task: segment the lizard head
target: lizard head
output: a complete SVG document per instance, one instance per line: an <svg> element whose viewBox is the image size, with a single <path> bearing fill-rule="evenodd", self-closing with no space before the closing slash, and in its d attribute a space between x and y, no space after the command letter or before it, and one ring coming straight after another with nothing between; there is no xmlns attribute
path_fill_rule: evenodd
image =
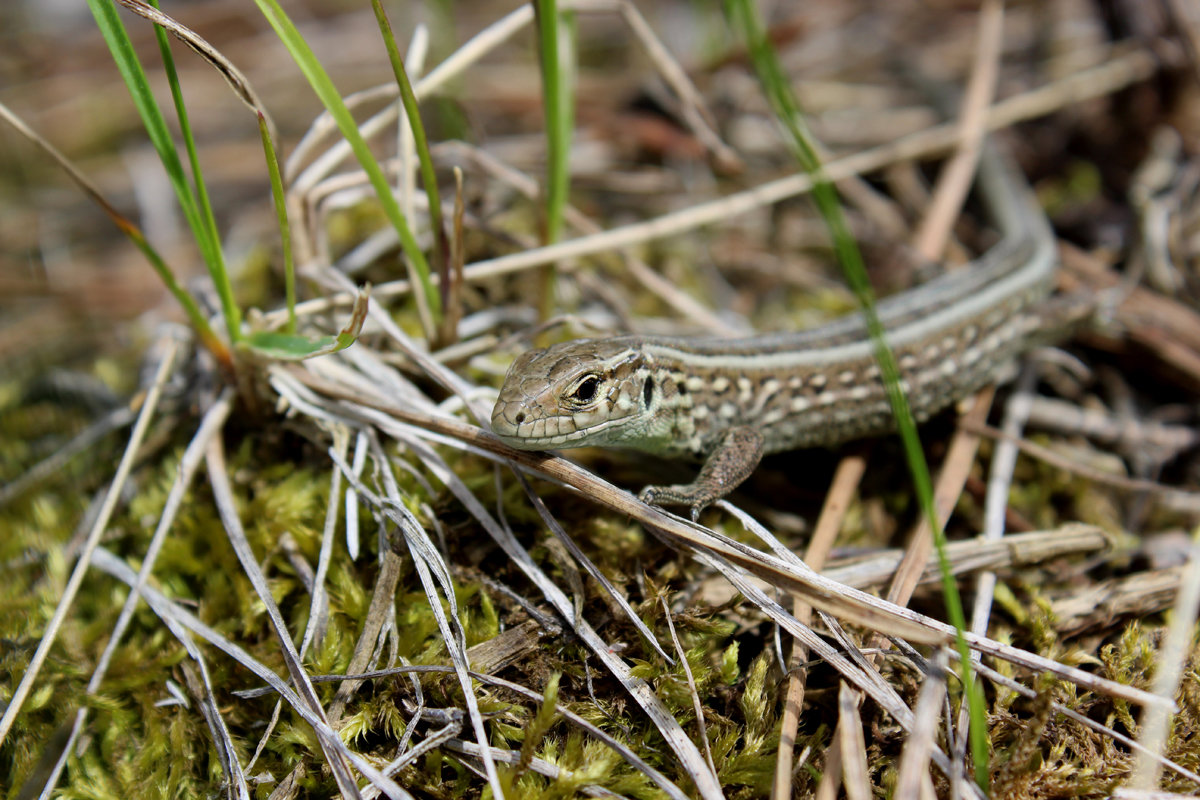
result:
<svg viewBox="0 0 1200 800"><path fill-rule="evenodd" d="M576 340L526 352L514 361L503 382L491 419L492 428L498 437L511 446L525 450L554 449L622 443L655 401L654 385L641 352L626 341L617 338L602 340Z"/></svg>

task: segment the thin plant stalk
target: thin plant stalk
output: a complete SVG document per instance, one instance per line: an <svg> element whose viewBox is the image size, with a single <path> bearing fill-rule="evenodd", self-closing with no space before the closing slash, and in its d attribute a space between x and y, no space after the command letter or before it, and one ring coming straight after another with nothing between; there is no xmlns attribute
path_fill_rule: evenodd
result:
<svg viewBox="0 0 1200 800"><path fill-rule="evenodd" d="M273 143L266 118L261 111L256 114L268 170L273 202L275 209L280 233L284 269L286 304L288 316L284 331L290 335L295 335L297 330L295 307L296 300L294 259L291 244L290 225L286 205L286 200L278 155Z"/></svg>
<svg viewBox="0 0 1200 800"><path fill-rule="evenodd" d="M432 338L436 335L436 326L441 317L439 293L432 281L427 261L408 225L383 169L363 138L351 114L329 76L307 43L276 0L255 0L256 4L289 52L339 128L375 190L383 211L397 233L404 253L411 280L421 289L413 294L426 337Z"/></svg>
<svg viewBox="0 0 1200 800"><path fill-rule="evenodd" d="M196 233L198 243L207 250L206 261L220 300L231 342L236 343L241 337L241 312L234 297L232 285L224 260L219 231L202 171L194 134L184 100L177 70L166 31L157 24L153 28L159 48L185 148L192 177L191 188L194 193L197 216L203 235ZM159 8L158 0L146 0L155 9Z"/></svg>
<svg viewBox="0 0 1200 800"><path fill-rule="evenodd" d="M182 211L191 229L219 296L230 341L235 343L241 337L240 322L241 314L234 301L230 281L224 264L219 240L215 235L215 227L206 223L193 185L186 175L176 147L160 108L152 93L147 77L114 5L106 0L87 0L89 5L138 111L148 135L174 188ZM185 114L179 119L186 139L190 139L190 127ZM173 92L178 90L178 80L172 80ZM197 185L203 184L197 172L195 178Z"/></svg>
<svg viewBox="0 0 1200 800"><path fill-rule="evenodd" d="M569 151L574 118L572 71L563 56L570 52L571 26L559 11L557 0L535 0L534 4L537 26L540 68L543 86L543 103L546 133L546 170L543 242L547 244L557 241L561 234L569 190ZM551 264L542 271L540 308L542 318L550 316L555 278L555 267Z"/></svg>
<svg viewBox="0 0 1200 800"><path fill-rule="evenodd" d="M170 32L217 70L237 96L255 114L263 145L282 239L288 318L283 332L268 330L240 331L240 322L234 328L239 331L236 345L266 357L287 360L300 360L342 349L354 342L365 318L366 291L357 298L349 323L337 335L313 338L296 335L294 261L279 161L274 145L274 127L264 106L242 72L198 34L144 0L114 0L121 5L155 24L159 30ZM197 184L202 216L211 240L219 246L219 237L204 183L201 179ZM199 175L199 164L181 93L175 80L175 100L187 137L194 173ZM169 50L162 55L170 66L169 74L176 75ZM234 375L241 383L244 376ZM226 276L223 266L219 274Z"/></svg>
<svg viewBox="0 0 1200 800"><path fill-rule="evenodd" d="M450 277L450 266L447 235L444 224L437 180L425 130L420 116L418 102L398 47L388 18L380 0L370 0L400 92L400 96L413 137L423 186L428 199L430 218L434 266L439 275L442 287L448 286ZM441 295L442 325L437 336L442 345L452 343L454 332L444 324L448 314L448 295L444 290Z"/></svg>
<svg viewBox="0 0 1200 800"><path fill-rule="evenodd" d="M727 0L727 8L745 35L752 60L775 114L783 125L798 162L814 179L813 196L829 230L842 269L862 308L898 431L903 444L918 501L932 531L942 577L943 594L949 618L956 631L956 643L961 656L964 689L970 712L970 738L976 781L984 791L988 788L988 747L985 708L980 687L973 681L969 649L963 633L966 627L965 615L946 551L945 533L938 519L934 503L932 482L912 413L900 382L899 368L875 309L874 299L861 254L848 226L835 189L824 173L798 103L769 42L751 0Z"/></svg>

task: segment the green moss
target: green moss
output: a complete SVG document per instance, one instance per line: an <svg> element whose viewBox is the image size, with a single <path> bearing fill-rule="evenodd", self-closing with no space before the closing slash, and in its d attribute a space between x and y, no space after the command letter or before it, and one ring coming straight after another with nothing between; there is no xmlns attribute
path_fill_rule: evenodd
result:
<svg viewBox="0 0 1200 800"><path fill-rule="evenodd" d="M734 799L767 797L774 770L785 674L773 658L773 632L757 610L703 588L711 577L694 559L664 546L639 525L545 483L534 484L562 524L672 654L661 597L671 600L672 621L691 674L661 658L588 577L577 581L517 481L495 478L493 463L452 448L439 449L450 467L489 510L502 507L506 523L561 585L579 591L583 615L653 689L695 743L705 736L726 795ZM96 694L84 693L129 590L95 571L89 575L34 689L0 753L0 789L8 797L34 792L80 707L89 709L83 750L73 751L58 796L70 798L164 798L221 796L226 780L195 690L200 669L161 621L141 602ZM238 514L294 642L310 622L312 600L300 560L316 566L330 499L340 514L326 583L328 618L302 658L312 674L345 674L360 649L373 655L371 666L449 664L443 637L407 548L387 522L382 539L398 552L399 575L380 641L359 642L382 577L379 521L363 507L360 556L348 558L341 498L329 497L328 432L299 418L246 417L241 408L223 433ZM664 793L610 749L560 718L555 702L603 728L693 795L695 786L640 707L570 632L530 642L502 675L544 693L541 704L480 683L474 687L490 743L558 767L558 778L540 776L523 765L499 766L510 797L565 798L594 783L630 798L661 798ZM89 504L110 478L129 432L114 432L0 510L0 701L9 698L62 594L71 566L68 550ZM997 763L996 797L1105 797L1128 775L1130 756L1113 742L1052 713L1053 701L1136 735L1139 709L1062 682L1038 678L1036 700L990 685L989 729ZM734 224L633 248L679 287L716 307L750 311L761 329L792 329L851 310L845 290L801 287L792 278L798 245L752 241ZM154 568L151 583L282 676L286 673L275 632L227 540L202 473L185 500ZM420 462L394 441L385 450L393 461L402 502L447 550L459 618L468 647L488 641L528 620L529 610L479 577L500 583L543 613L553 613L472 518L436 481L422 483ZM295 797L329 797L338 792L311 727L285 705L268 733L278 697L234 694L261 685L257 676L202 643L217 706L243 763L267 737L251 774L253 795L264 800L292 773ZM1024 569L1002 575L992 636L1143 688L1153 676L1161 619L1148 617L1117 631L1075 639L1061 635L1049 599L1063 576ZM20 477L96 419L95 409L31 386L42 344L32 341L20 371L0 371L0 487ZM135 568L141 563L196 422L194 392L156 423L102 544ZM427 709L462 706L462 686L449 674L366 679L345 703L339 734L377 765L392 760L410 722L418 680ZM1120 533L1125 498L1062 470L1022 457L1009 504L1039 527L1081 518ZM537 231L539 204L471 178L468 190L467 261L520 247L512 231ZM832 739L837 675L820 664L810 669L796 752L809 754L795 778L797 797L813 793ZM877 478L850 508L838 546L875 546L915 515L908 481ZM490 798L492 789L449 748L427 753L395 776L430 798ZM624 263L612 252L575 261L575 274L612 285L611 309L633 315L675 315L659 295L631 285ZM1192 769L1200 768L1200 653L1196 649L1187 666L1167 755ZM867 702L869 776L877 796L893 791L903 734ZM384 223L377 203L362 202L321 217L335 258L358 245ZM241 262L238 296L243 302L271 304L279 289L273 242L253 245ZM526 299L523 275L469 281L461 299L468 313ZM1043 199L1062 210L1091 203L1099 196L1096 169L1076 163ZM99 356L82 371L123 398L132 393L140 369L133 359ZM635 488L649 472L639 459L585 451L577 456L623 486ZM770 254L770 270L743 271L730 283L695 265ZM453 368L487 384L512 354L504 347ZM885 675L907 701L919 686L909 667L884 659ZM739 540L760 546L740 525L715 510L705 517ZM612 202L583 181L576 199L591 213ZM315 689L326 708L342 701L344 684L322 681ZM387 256L358 279L394 279L400 266ZM706 18L722 38L711 46L712 63L728 58L727 24ZM563 281L566 311L574 310L590 286ZM958 524L970 526L980 511L968 497L959 505ZM1184 793L1196 788L1168 773L1164 787ZM1031 677L1003 662L990 665L1027 684ZM1159 510L1147 530L1180 523ZM763 179L761 172L736 178L737 189ZM413 315L397 314L397 324L415 334ZM1117 555L1105 566L1116 573L1128 558ZM618 208L616 214L632 218L648 209ZM561 328L545 335L568 339L574 332ZM895 471L876 459L871 473ZM615 163L635 177L641 165ZM422 723L417 740L439 724Z"/></svg>
<svg viewBox="0 0 1200 800"><path fill-rule="evenodd" d="M23 785L81 704L89 707L88 748L70 759L63 797L172 797L210 794L224 784L220 764L186 676L195 668L184 649L142 603L97 695L82 694L128 590L97 573L91 577L2 753L4 769ZM721 781L731 799L766 796L775 766L782 678L766 647L746 663L741 659L751 638L730 639L742 623L737 605L677 610L672 617L703 706L705 731ZM269 432L247 432L227 443L236 502L252 547L297 642L308 620L311 597L282 540L312 566L319 556L330 482L327 463L298 461ZM226 538L203 479L189 492L155 567L152 583L281 674L285 671L274 634ZM16 522L0 545L12 568L0 590L0 673L7 692L25 665L70 573L62 552L83 511L68 480L50 479L4 511ZM510 766L502 768L515 796L568 798L593 782L630 797L662 797L661 791L611 751L540 706L483 686L475 687L492 743L545 760L562 770L555 780ZM1015 797L1071 791L1070 797L1101 796L1128 770L1128 757L1087 730L1050 715L1040 732L1028 726L1036 706L1010 691L993 690L990 724L998 764L1014 764L1003 793ZM549 636L509 668L513 678L543 691L631 746L672 780L689 787L690 780L645 716L577 643ZM548 491L548 500L577 540L627 597L661 642L670 641L659 596L701 574L694 563L667 550L627 520L598 515L567 497ZM1134 624L1097 652L1061 639L1039 582L1009 580L997 595L1016 627L992 631L1056 659L1099 669L1108 677L1143 686L1152 675L1156 627ZM380 576L375 518L361 515L363 552L355 562L347 557L340 518L326 584L330 615L304 659L312 674L344 674L351 662ZM589 581L585 583L585 613L608 640L622 643L635 675L646 679L693 740L701 734L683 666L659 659ZM413 694L409 678L395 677L364 682L348 703L339 731L346 741L373 758L390 759L407 726ZM111 523L104 545L137 566L177 474L182 440L142 463L134 474L135 492ZM440 633L406 549L401 546L395 622L380 650L383 666L393 657L417 664L448 664ZM254 771L280 779L297 767L300 796L328 796L336 791L310 727L285 706ZM457 564L466 552L484 560L488 577L525 589L524 582L467 517L442 494L427 495L419 480L398 469L406 505L425 522L436 512ZM241 699L230 692L260 685L246 670L204 647L219 706L243 761L256 748L277 701L273 696ZM455 597L468 645L488 641L524 617L508 598L488 591L466 570L455 575ZM407 766L396 778L435 797L480 797L489 791L448 753L432 753ZM1136 732L1136 709L1054 682L1041 695ZM1181 763L1197 767L1193 752L1199 691L1193 667L1180 694L1181 714L1168 748ZM544 525L517 494L505 492L509 523L552 570ZM819 776L831 728L803 721L797 748L811 747L809 761L797 776L797 791L810 791ZM451 675L422 675L420 679L429 708L462 705L461 687ZM893 785L899 744L872 744L872 776L882 787ZM455 465L485 498L494 486L490 464L462 455ZM1021 502L1061 502L1077 486L1064 478ZM316 688L324 704L331 705L341 685L323 682ZM108 452L94 454L96 464L112 464L119 455L115 438ZM168 680L181 688L190 706L171 704ZM267 797L275 782L254 786L256 796ZM809 703L823 703L820 685L809 693ZM911 679L897 676L895 685L916 691ZM556 693L547 688L559 673Z"/></svg>

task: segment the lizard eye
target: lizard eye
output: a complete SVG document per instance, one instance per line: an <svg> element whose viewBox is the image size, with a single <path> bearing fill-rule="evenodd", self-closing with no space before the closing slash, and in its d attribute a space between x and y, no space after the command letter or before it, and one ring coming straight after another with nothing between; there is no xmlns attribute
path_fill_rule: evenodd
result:
<svg viewBox="0 0 1200 800"><path fill-rule="evenodd" d="M599 377L592 375L586 378L579 384L571 395L574 400L584 403L590 402L595 397L599 382Z"/></svg>

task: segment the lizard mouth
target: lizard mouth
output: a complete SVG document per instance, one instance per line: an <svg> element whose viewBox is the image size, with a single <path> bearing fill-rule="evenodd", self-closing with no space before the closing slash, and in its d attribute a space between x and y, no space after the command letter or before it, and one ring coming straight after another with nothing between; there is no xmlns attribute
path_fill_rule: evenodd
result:
<svg viewBox="0 0 1200 800"><path fill-rule="evenodd" d="M627 417L610 418L601 420L582 421L578 418L585 415L559 414L552 416L536 416L530 414L527 407L508 403L498 402L493 412L491 423L493 431L503 442L516 449L527 450L556 449L585 446L603 443L595 438L626 421Z"/></svg>

